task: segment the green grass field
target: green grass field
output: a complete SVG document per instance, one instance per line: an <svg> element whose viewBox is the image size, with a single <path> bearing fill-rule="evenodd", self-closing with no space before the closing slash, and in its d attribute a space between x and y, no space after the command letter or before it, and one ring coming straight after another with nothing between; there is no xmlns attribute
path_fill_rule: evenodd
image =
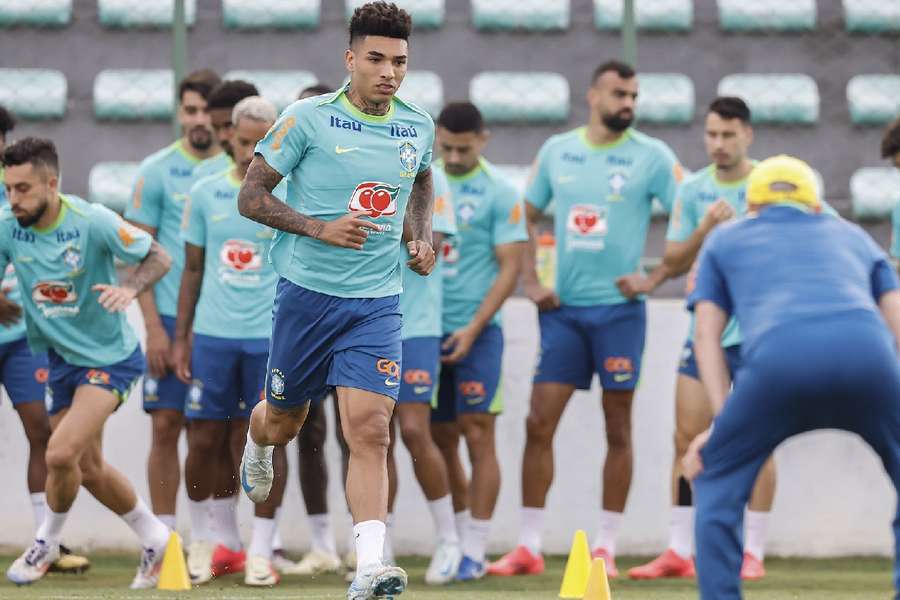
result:
<svg viewBox="0 0 900 600"><path fill-rule="evenodd" d="M136 565L136 557L117 555L94 555L92 570L83 575L51 575L34 586L18 588L4 581L0 585L0 599L48 600L106 599L113 600L136 599L242 600L251 598L277 600L343 599L346 585L339 576L332 576L309 579L289 576L275 589L252 589L242 586L242 578L237 576L216 580L211 584L183 593L153 591L133 592L127 589ZM890 563L885 559L855 558L820 560L796 559L772 559L766 563L770 574L765 580L745 586L747 600L791 600L795 599L836 600L884 600L890 596ZM411 587L402 597L417 600L532 600L556 598L564 564L563 557L549 560L547 573L541 577L489 578L477 583L436 589L425 586L423 580L426 563L423 558L400 561L409 570ZM693 581L634 582L621 580L612 582L612 595L615 600L677 600L698 598ZM627 568L638 563L638 559L622 559L619 566ZM15 557L2 555L0 561L4 569Z"/></svg>

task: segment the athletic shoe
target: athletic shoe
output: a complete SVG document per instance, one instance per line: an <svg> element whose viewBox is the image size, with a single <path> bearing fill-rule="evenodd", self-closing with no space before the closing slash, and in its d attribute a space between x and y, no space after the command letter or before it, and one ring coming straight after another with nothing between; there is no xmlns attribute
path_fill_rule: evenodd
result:
<svg viewBox="0 0 900 600"><path fill-rule="evenodd" d="M605 561L607 576L610 578L616 578L619 574L615 564L615 559L605 548L597 548L592 553L592 559L601 558Z"/></svg>
<svg viewBox="0 0 900 600"><path fill-rule="evenodd" d="M756 580L764 578L766 574L763 562L749 552L745 552L741 572L741 578L744 580Z"/></svg>
<svg viewBox="0 0 900 600"><path fill-rule="evenodd" d="M212 565L212 560L214 549L214 545L207 541L200 540L192 542L188 549L187 564L188 573L192 584L199 585L209 582L213 578Z"/></svg>
<svg viewBox="0 0 900 600"><path fill-rule="evenodd" d="M144 589L153 589L157 587L163 561L165 546L158 549L146 548L143 549L138 569L129 589L135 590Z"/></svg>
<svg viewBox="0 0 900 600"><path fill-rule="evenodd" d="M220 544L216 546L212 555L211 566L211 570L214 577L218 577L229 574L239 573L245 570L246 554L245 550L234 551L226 546Z"/></svg>
<svg viewBox="0 0 900 600"><path fill-rule="evenodd" d="M482 579L487 574L486 563L476 561L467 556L463 555L459 565L458 571L455 580L461 582Z"/></svg>
<svg viewBox="0 0 900 600"><path fill-rule="evenodd" d="M314 550L305 554L298 563L292 563L291 567L281 570L284 575L292 575L311 576L328 573L335 573L340 571L342 567L341 559L338 556L319 551Z"/></svg>
<svg viewBox="0 0 900 600"><path fill-rule="evenodd" d="M535 555L526 546L519 546L513 550L494 562L489 564L487 570L488 574L494 576L537 575L542 574L545 569L545 564L542 555Z"/></svg>
<svg viewBox="0 0 900 600"><path fill-rule="evenodd" d="M398 567L373 564L360 570L352 582L347 592L347 600L367 600L383 598L388 600L405 591L408 582L407 575L404 570Z"/></svg>
<svg viewBox="0 0 900 600"><path fill-rule="evenodd" d="M44 576L52 564L58 560L60 554L58 545L52 546L48 544L43 540L36 539L32 544L9 568L6 573L8 579L18 585L26 585L36 582Z"/></svg>
<svg viewBox="0 0 900 600"><path fill-rule="evenodd" d="M437 546L426 573L425 578L426 584L433 585L444 585L453 581L458 573L462 557L462 551L459 542L452 542L440 541Z"/></svg>
<svg viewBox="0 0 900 600"><path fill-rule="evenodd" d="M91 565L89 559L83 556L77 555L61 543L59 547L60 555L59 559L50 565L48 572L71 574L80 574L89 570Z"/></svg>
<svg viewBox="0 0 900 600"><path fill-rule="evenodd" d="M267 458L257 459L248 458L248 451L246 446L241 460L240 476L241 486L251 501L258 504L263 502L269 497L274 477L273 465L271 452Z"/></svg>
<svg viewBox="0 0 900 600"><path fill-rule="evenodd" d="M247 586L270 587L276 585L280 580L280 576L273 566L271 561L263 556L251 556L246 561L245 579L244 581Z"/></svg>
<svg viewBox="0 0 900 600"><path fill-rule="evenodd" d="M289 570L296 566L292 560L290 560L283 549L278 549L273 551L272 558L272 565L278 572L284 574L286 570Z"/></svg>
<svg viewBox="0 0 900 600"><path fill-rule="evenodd" d="M630 579L643 580L649 580L661 578L695 578L695 572L694 562L692 558L683 558L671 549L667 549L664 553L649 563L630 569L627 573Z"/></svg>

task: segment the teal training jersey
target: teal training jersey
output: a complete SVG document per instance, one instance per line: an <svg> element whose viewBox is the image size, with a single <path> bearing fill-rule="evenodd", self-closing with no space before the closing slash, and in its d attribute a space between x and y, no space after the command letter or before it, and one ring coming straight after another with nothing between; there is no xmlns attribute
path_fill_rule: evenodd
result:
<svg viewBox="0 0 900 600"><path fill-rule="evenodd" d="M193 330L197 334L234 339L252 339L269 338L271 334L272 314L277 276L266 257L274 233L272 229L241 216L238 211L237 197L241 182L235 177L232 169L199 180L191 189L182 232L183 241L205 249L204 271L202 285L196 308Z"/></svg>
<svg viewBox="0 0 900 600"><path fill-rule="evenodd" d="M442 265L441 252L438 252L437 261L434 269L430 275L424 277L411 270L405 263L408 258L407 252L401 252L403 293L400 298L400 307L403 317L401 335L403 340L421 337L440 337L442 332ZM432 227L433 232L451 236L456 235L457 231L450 186L446 176L441 169L433 166L432 171L434 186L434 207Z"/></svg>
<svg viewBox="0 0 900 600"><path fill-rule="evenodd" d="M467 325L475 314L493 284L499 270L494 249L498 245L528 241L523 205L518 191L483 158L479 166L466 175L455 177L448 175L455 209L458 235L448 241L443 253L444 257L443 275L444 287L443 332L450 333ZM495 314L490 323L500 325L500 314Z"/></svg>
<svg viewBox="0 0 900 600"><path fill-rule="evenodd" d="M169 271L154 287L154 298L160 315L175 317L177 313L177 299L184 262L184 251L180 231L183 212L188 193L195 180L194 169L200 161L189 154L183 147L181 141L177 141L169 146L149 156L141 163L133 194L133 200L125 210L125 218L157 230L156 237L160 244L172 257L172 265Z"/></svg>
<svg viewBox="0 0 900 600"><path fill-rule="evenodd" d="M0 269L13 264L22 291L28 342L34 352L53 349L69 364L88 367L104 367L127 359L138 346L138 341L124 313L109 313L98 303L99 293L91 289L96 284L118 285L114 261L115 256L132 265L146 258L152 242L151 236L124 221L121 217L102 205L89 203L77 197L60 195L62 206L57 221L45 230L20 227L8 206L0 210Z"/></svg>
<svg viewBox="0 0 900 600"><path fill-rule="evenodd" d="M526 201L543 211L553 200L557 254L556 290L563 304L577 306L606 305L627 302L614 283L618 277L636 272L644 249L651 215L651 201L655 196L668 210L672 207L678 182L681 178L681 168L674 154L665 143L632 129L627 130L617 142L604 145L593 145L586 139L586 127L550 137L540 150L526 192Z"/></svg>
<svg viewBox="0 0 900 600"><path fill-rule="evenodd" d="M892 234L890 252L892 257L900 259L900 198L894 206L892 213Z"/></svg>
<svg viewBox="0 0 900 600"><path fill-rule="evenodd" d="M268 164L287 179L286 203L300 213L327 221L334 220L351 212L366 211L365 217L381 227L381 231L370 231L363 250L339 248L311 238L277 232L271 252L272 263L279 274L299 286L327 295L350 298L373 298L400 294L401 287L401 238L407 202L416 176L430 167L435 126L429 114L395 97L387 114L379 117L364 114L353 106L343 90L298 101L288 107L256 149Z"/></svg>
<svg viewBox="0 0 900 600"><path fill-rule="evenodd" d="M15 275L15 271L14 267L11 263L6 266L0 284L0 288L7 299L17 304L22 305L22 301ZM16 323L8 327L0 325L0 344L5 344L19 340L25 336L26 332L24 317ZM5 189L2 168L0 168L0 209L7 206L7 197Z"/></svg>
<svg viewBox="0 0 900 600"><path fill-rule="evenodd" d="M193 177L195 182L205 177L216 174L234 167L234 160L224 151L198 163L193 170Z"/></svg>

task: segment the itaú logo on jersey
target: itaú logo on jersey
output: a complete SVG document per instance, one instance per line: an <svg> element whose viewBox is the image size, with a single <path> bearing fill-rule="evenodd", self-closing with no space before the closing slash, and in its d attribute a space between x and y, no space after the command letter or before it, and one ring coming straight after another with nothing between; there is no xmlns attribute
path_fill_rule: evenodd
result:
<svg viewBox="0 0 900 600"><path fill-rule="evenodd" d="M257 271L262 265L262 258L257 244L243 240L235 239L231 239L224 243L220 252L220 259L223 264L236 271Z"/></svg>
<svg viewBox="0 0 900 600"><path fill-rule="evenodd" d="M396 201L401 187L379 182L363 182L358 185L352 195L347 209L352 212L359 211L367 211L370 217L375 218L394 215L397 211Z"/></svg>
<svg viewBox="0 0 900 600"><path fill-rule="evenodd" d="M605 219L599 208L591 205L575 205L570 210L567 223L567 229L582 235L605 235L607 232L607 224Z"/></svg>
<svg viewBox="0 0 900 600"><path fill-rule="evenodd" d="M39 281L32 288L32 299L45 317L74 316L79 313L79 306L70 306L77 301L78 296L74 289L73 283L64 281Z"/></svg>

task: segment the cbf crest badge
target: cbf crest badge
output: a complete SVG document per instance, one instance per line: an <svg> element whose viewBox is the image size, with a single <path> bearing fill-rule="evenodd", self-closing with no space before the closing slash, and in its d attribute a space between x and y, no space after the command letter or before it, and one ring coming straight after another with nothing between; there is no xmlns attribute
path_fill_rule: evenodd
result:
<svg viewBox="0 0 900 600"><path fill-rule="evenodd" d="M81 271L83 264L82 258L79 249L73 246L69 246L65 251L63 255L63 260L70 270L70 274L76 274Z"/></svg>
<svg viewBox="0 0 900 600"><path fill-rule="evenodd" d="M417 150L414 144L408 141L404 141L399 146L399 157L403 170L400 174L400 177L405 178L414 178L416 175L416 169L418 162Z"/></svg>

